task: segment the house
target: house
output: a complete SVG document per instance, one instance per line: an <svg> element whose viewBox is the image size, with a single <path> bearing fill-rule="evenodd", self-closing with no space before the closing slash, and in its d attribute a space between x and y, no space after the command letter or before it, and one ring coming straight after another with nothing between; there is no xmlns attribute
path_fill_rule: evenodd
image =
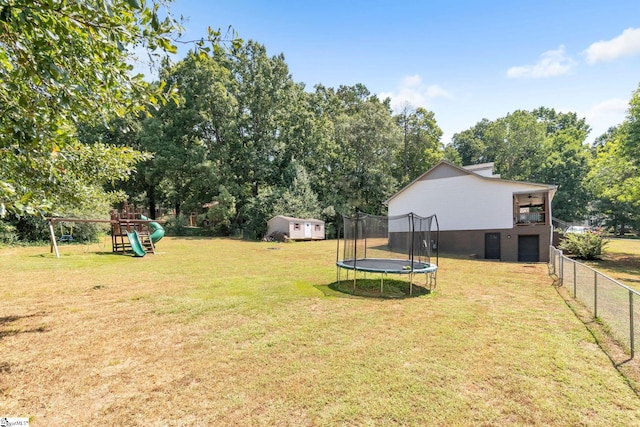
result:
<svg viewBox="0 0 640 427"><path fill-rule="evenodd" d="M493 163L460 167L446 161L441 161L386 201L389 217L413 212L421 216L437 215L440 233L438 245L441 252L497 260L531 262L548 261L552 236L551 213L551 202L558 187L551 185L505 180L493 174Z"/></svg>
<svg viewBox="0 0 640 427"><path fill-rule="evenodd" d="M280 215L272 218L267 222L267 237L276 231L284 234L293 240L321 240L325 239L325 225L324 221L313 219L304 219L289 217Z"/></svg>

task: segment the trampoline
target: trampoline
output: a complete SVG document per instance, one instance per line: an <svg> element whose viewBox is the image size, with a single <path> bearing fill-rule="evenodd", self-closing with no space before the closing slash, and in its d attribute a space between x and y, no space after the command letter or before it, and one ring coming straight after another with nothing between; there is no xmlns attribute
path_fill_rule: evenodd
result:
<svg viewBox="0 0 640 427"><path fill-rule="evenodd" d="M380 294L384 296L384 278L390 274L408 277L409 283L409 295L413 293L414 279L424 273L424 284L416 282L430 291L435 288L438 265L438 235L439 229L436 216L421 217L413 213L391 217L376 216L360 213L353 217L342 216L342 237L338 233L336 262L337 268L337 283L341 282L340 270L346 270L349 281L349 271L353 271L353 291L356 291L358 271L366 275L368 273L380 274Z"/></svg>

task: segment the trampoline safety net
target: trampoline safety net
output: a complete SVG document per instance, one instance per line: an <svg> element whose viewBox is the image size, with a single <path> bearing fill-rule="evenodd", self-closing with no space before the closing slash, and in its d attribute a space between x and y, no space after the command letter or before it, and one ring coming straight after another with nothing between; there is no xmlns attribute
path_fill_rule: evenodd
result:
<svg viewBox="0 0 640 427"><path fill-rule="evenodd" d="M406 261L404 268L408 267L412 270L423 264L438 264L438 225L436 216L422 217L413 213L397 216L380 216L358 213L355 217L342 216L342 236L338 236L337 263L350 266L358 270L358 261L379 259L381 263L387 260L399 260Z"/></svg>

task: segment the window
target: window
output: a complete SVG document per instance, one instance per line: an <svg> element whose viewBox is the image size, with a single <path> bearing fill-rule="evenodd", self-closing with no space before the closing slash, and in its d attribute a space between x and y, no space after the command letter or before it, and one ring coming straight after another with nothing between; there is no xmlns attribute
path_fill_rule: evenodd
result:
<svg viewBox="0 0 640 427"><path fill-rule="evenodd" d="M322 228L321 224L316 224L315 227L315 231L321 231L322 229Z"/></svg>
<svg viewBox="0 0 640 427"><path fill-rule="evenodd" d="M300 230L300 224L298 223L294 223L294 230Z"/></svg>

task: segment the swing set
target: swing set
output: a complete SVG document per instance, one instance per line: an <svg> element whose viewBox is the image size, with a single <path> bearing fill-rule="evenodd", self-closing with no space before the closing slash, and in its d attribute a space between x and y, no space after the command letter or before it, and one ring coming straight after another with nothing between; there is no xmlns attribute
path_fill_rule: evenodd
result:
<svg viewBox="0 0 640 427"><path fill-rule="evenodd" d="M62 224L62 223L59 224L60 230L60 234L59 242L69 242L73 241L73 225L71 225L68 229L68 233L65 233L65 230Z"/></svg>
<svg viewBox="0 0 640 427"><path fill-rule="evenodd" d="M132 212L127 209L122 212L111 211L110 220L50 217L46 218L50 234L51 246L51 253L55 252L56 258L60 258L57 242L73 242L73 223L109 223L111 228L112 252L119 253L133 252L134 256L141 257L150 252L155 254L155 244L166 234L164 229L156 220L150 220L139 212ZM60 228L60 238L56 240L55 229L57 223ZM62 223L72 223L66 234Z"/></svg>

